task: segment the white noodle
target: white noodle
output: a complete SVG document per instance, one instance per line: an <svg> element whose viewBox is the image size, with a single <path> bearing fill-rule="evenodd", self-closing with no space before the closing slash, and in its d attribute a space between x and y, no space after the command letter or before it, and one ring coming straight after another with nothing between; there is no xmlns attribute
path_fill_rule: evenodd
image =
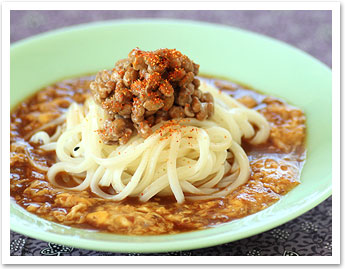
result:
<svg viewBox="0 0 345 269"><path fill-rule="evenodd" d="M241 145L242 138L248 139L251 144L257 144L265 142L269 135L269 125L265 118L254 110L248 109L231 97L203 83L200 90L209 92L215 97L215 114L207 120L201 121L194 119L183 119L160 123L152 127L154 133L145 140L138 135L134 136L124 145L106 145L102 143L97 130L103 127L103 120L106 116L104 111L91 98L86 101L84 105L72 104L66 114L66 123L62 128L58 127L56 132L51 138L42 132L38 132L31 138L36 141L40 139L45 143L41 148L45 150L55 150L59 161L48 169L47 177L51 183L57 185L55 178L58 173L65 172L85 175L85 180L73 177L77 186L69 189L81 191L90 188L95 194L106 199L117 200L122 200L129 196L138 196L141 201L147 201L154 196L174 195L178 203L182 203L186 199L200 200L226 196L237 187L243 184L248 180L250 173L249 161ZM114 194L105 193L100 187L112 186ZM233 159L231 166L227 161L228 157Z"/></svg>

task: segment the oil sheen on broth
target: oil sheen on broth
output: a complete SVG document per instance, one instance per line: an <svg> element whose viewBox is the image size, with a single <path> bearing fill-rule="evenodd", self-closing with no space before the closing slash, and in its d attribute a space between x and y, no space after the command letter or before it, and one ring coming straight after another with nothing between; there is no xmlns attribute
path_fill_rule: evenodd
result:
<svg viewBox="0 0 345 269"><path fill-rule="evenodd" d="M50 185L46 178L46 173L32 166L30 159L45 167L50 167L56 160L55 152L45 152L39 148L40 144L29 142L30 138L39 127L56 119L67 110L72 102L83 103L90 95L89 86L94 77L83 77L60 82L43 89L16 107L11 114L11 196L17 203L28 211L48 220L75 227L92 229L104 232L133 235L149 235L178 233L203 229L231 221L257 212L266 208L277 201L299 183L299 178L305 157L304 141L305 137L305 116L301 110L291 106L279 99L261 94L251 89L231 82L210 77L200 77L200 80L208 83L229 94L247 107L254 109L263 114L270 124L271 130L267 143L254 147L243 141L243 146L250 160L251 174L247 183L237 188L225 198L202 201L187 201L179 205L173 197L154 197L147 202L143 203L136 198L128 198L119 202L110 201L96 196L89 190L78 192L55 187ZM66 184L69 174L60 172L57 179L60 185L71 186ZM54 135L56 126L44 130L50 135ZM104 188L104 192L113 190Z"/></svg>

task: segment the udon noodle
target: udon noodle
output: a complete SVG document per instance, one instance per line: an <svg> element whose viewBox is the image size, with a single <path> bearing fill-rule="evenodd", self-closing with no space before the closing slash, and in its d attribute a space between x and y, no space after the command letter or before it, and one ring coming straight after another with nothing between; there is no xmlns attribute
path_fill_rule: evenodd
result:
<svg viewBox="0 0 345 269"><path fill-rule="evenodd" d="M215 99L215 110L213 116L207 120L199 121L193 118L175 119L159 123L152 127L153 134L145 139L138 135L134 136L125 145L107 145L102 142L97 131L101 127L106 116L104 111L90 98L82 105L75 103L71 105L66 113L66 120L64 124L57 127L55 134L51 137L44 131L39 131L31 137L31 141L36 142L41 141L43 150L56 152L58 161L48 169L47 178L52 184L57 185L56 176L61 172L66 172L70 174L69 180L73 180L75 186L68 189L80 191L90 188L92 192L100 197L117 201L122 200L129 196L137 196L143 202L147 201L155 195L164 196L173 194L179 204L186 199L207 199L226 196L234 189L248 180L250 173L250 168L247 156L241 146L241 139L245 138L253 145L265 142L269 135L269 125L266 119L257 112L244 106L231 97L206 84L202 84L200 89L211 93ZM114 195L104 191L102 187L113 187Z"/></svg>

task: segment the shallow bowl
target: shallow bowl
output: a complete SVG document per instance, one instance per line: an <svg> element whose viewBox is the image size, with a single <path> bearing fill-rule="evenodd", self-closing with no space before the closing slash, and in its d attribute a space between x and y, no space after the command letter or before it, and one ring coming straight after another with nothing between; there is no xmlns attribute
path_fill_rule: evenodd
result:
<svg viewBox="0 0 345 269"><path fill-rule="evenodd" d="M213 24L185 21L157 20L136 20L132 21L114 21L105 23L87 24L42 34L19 42L12 46L10 60L11 108L42 87L64 79L97 72L99 69L111 68L118 59L125 58L131 49L137 47L146 50L153 50L166 47L178 49L200 64L202 73L227 78L250 85L264 93L282 98L290 103L303 109L307 118L307 160L301 176L301 184L290 192L274 205L256 214L212 228L201 231L191 232L174 235L152 236L125 236L72 228L47 221L27 212L11 201L11 229L31 237L60 244L87 249L118 252L163 252L201 248L233 241L254 235L276 227L304 213L317 205L331 195L332 174L331 165L331 147L332 143L331 122L331 90L332 85L331 70L322 63L303 52L279 41L260 35L238 29Z"/></svg>

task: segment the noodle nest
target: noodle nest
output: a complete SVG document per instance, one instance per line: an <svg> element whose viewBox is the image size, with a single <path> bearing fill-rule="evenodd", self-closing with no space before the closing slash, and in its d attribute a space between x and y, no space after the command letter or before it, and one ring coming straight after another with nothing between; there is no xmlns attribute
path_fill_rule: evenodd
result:
<svg viewBox="0 0 345 269"><path fill-rule="evenodd" d="M44 143L41 147L44 151L56 151L57 162L47 169L47 179L54 185L58 186L57 175L62 172L67 172L70 176L65 180L72 181L74 187L59 186L66 189L81 191L88 188L99 197L116 201L120 201L128 197L138 197L143 202L147 201L156 195L161 196L173 195L178 203L183 203L185 199L198 200L225 197L237 187L247 182L250 175L250 169L248 157L241 146L241 141L244 137L249 143L255 145L265 142L268 138L270 129L267 120L255 110L247 108L231 97L202 82L199 90L211 92L215 100L215 110L213 116L201 122L193 118L176 119L160 123L152 127L153 134L145 139L138 135L134 136L124 145L107 145L102 142L98 133L106 118L105 112L90 98L82 105L73 102L64 116L66 119L63 124L58 126L54 135L50 137L45 131L40 131L31 136L31 141Z"/></svg>

